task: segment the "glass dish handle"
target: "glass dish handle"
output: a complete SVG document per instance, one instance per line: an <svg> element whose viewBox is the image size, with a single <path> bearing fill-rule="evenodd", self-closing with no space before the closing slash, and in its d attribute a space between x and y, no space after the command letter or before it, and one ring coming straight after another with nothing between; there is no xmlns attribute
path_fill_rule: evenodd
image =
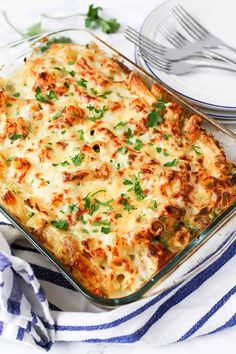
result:
<svg viewBox="0 0 236 354"><path fill-rule="evenodd" d="M152 289L150 290L145 294L144 294L143 298L146 298L152 296L157 295L169 289L174 286L179 284L188 279L192 277L198 273L202 270L213 261L219 257L232 243L236 238L236 231L234 231L222 248L221 248L215 253L211 256L205 261L201 264L182 276L178 279L174 281L169 285L160 289L154 290L152 292Z"/></svg>

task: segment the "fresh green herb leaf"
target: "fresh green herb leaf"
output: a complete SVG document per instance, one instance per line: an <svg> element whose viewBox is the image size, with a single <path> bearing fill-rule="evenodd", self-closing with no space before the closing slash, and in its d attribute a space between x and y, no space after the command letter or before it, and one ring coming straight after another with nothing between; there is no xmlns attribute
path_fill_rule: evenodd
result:
<svg viewBox="0 0 236 354"><path fill-rule="evenodd" d="M83 141L84 139L84 133L82 129L81 129L77 131L79 135L79 139Z"/></svg>
<svg viewBox="0 0 236 354"><path fill-rule="evenodd" d="M41 93L41 88L38 86L37 85L35 92L35 98L39 101L44 103L47 102L47 98L44 97Z"/></svg>
<svg viewBox="0 0 236 354"><path fill-rule="evenodd" d="M123 204L124 210L125 210L129 212L132 210L137 209L132 205L130 204L128 198L123 198L121 201L122 206Z"/></svg>
<svg viewBox="0 0 236 354"><path fill-rule="evenodd" d="M11 145L15 140L20 139L24 136L22 134L12 133L10 134L8 135L10 136L8 136L11 141Z"/></svg>
<svg viewBox="0 0 236 354"><path fill-rule="evenodd" d="M69 226L67 221L65 220L53 220L52 222L51 220L51 225L55 227L56 228L67 231Z"/></svg>
<svg viewBox="0 0 236 354"><path fill-rule="evenodd" d="M103 32L107 33L107 34L116 32L119 29L120 25L117 21L116 19L112 18L108 20L106 20L99 15L99 11L103 9L100 7L96 7L95 8L93 4L91 6L90 4L85 20L85 26L88 28L94 28L99 27L101 28Z"/></svg>
<svg viewBox="0 0 236 354"><path fill-rule="evenodd" d="M121 128L125 127L127 124L126 122L121 121L119 122L118 122L114 128L114 129Z"/></svg>
<svg viewBox="0 0 236 354"><path fill-rule="evenodd" d="M154 210L157 209L157 204L156 200L151 200L150 207L150 209Z"/></svg>
<svg viewBox="0 0 236 354"><path fill-rule="evenodd" d="M109 234L110 232L110 228L108 227L101 227L101 232L105 234Z"/></svg>
<svg viewBox="0 0 236 354"><path fill-rule="evenodd" d="M126 154L128 150L126 146L124 146L119 148L116 150L124 155L125 154Z"/></svg>
<svg viewBox="0 0 236 354"><path fill-rule="evenodd" d="M35 213L31 211L29 212L28 213L28 217L31 218Z"/></svg>
<svg viewBox="0 0 236 354"><path fill-rule="evenodd" d="M103 220L105 221L101 220L99 221L95 221L91 224L94 226L103 226L101 225L105 226L109 226L110 224L111 223L107 220Z"/></svg>
<svg viewBox="0 0 236 354"><path fill-rule="evenodd" d="M106 99L108 95L109 95L113 92L109 90L108 90L103 93L97 96L105 99Z"/></svg>
<svg viewBox="0 0 236 354"><path fill-rule="evenodd" d="M115 215L116 220L117 219L122 217L122 214L118 213L116 214Z"/></svg>
<svg viewBox="0 0 236 354"><path fill-rule="evenodd" d="M79 211L78 210L77 205L77 203L73 203L69 205L68 204L68 209L70 213L75 212Z"/></svg>
<svg viewBox="0 0 236 354"><path fill-rule="evenodd" d="M85 154L81 152L80 153L71 158L72 163L76 166L80 166L85 157Z"/></svg>
<svg viewBox="0 0 236 354"><path fill-rule="evenodd" d="M201 150L200 152L200 147L196 145L192 144L194 145L191 145L192 148L195 153L200 156L201 154L202 156Z"/></svg>
<svg viewBox="0 0 236 354"><path fill-rule="evenodd" d="M162 110L164 109L167 102L166 100L162 99L160 99L160 100L156 102L153 106L158 110Z"/></svg>
<svg viewBox="0 0 236 354"><path fill-rule="evenodd" d="M50 90L48 94L47 95L48 99L51 99L49 100L56 98L56 92L54 90Z"/></svg>
<svg viewBox="0 0 236 354"><path fill-rule="evenodd" d="M86 222L83 215L80 215L78 219L78 220L82 222L83 225L84 223L84 225L88 223Z"/></svg>
<svg viewBox="0 0 236 354"><path fill-rule="evenodd" d="M156 111L153 111L148 114L148 119L147 123L148 127L153 127L157 125L163 121L163 119L160 115L160 113Z"/></svg>
<svg viewBox="0 0 236 354"><path fill-rule="evenodd" d="M100 109L94 108L95 114L92 116L88 117L88 119L94 122L103 118L104 114L107 110L107 108L108 107L104 106Z"/></svg>
<svg viewBox="0 0 236 354"><path fill-rule="evenodd" d="M99 94L98 93L98 92L95 88L91 88L91 92L95 95Z"/></svg>
<svg viewBox="0 0 236 354"><path fill-rule="evenodd" d="M105 202L100 201L96 199L96 202L100 205L106 207L107 207L111 210L114 208L109 204L114 200L112 199Z"/></svg>
<svg viewBox="0 0 236 354"><path fill-rule="evenodd" d="M77 79L77 83L80 87L81 86L85 88L87 88L87 80L86 80L82 78L81 77L78 81Z"/></svg>
<svg viewBox="0 0 236 354"><path fill-rule="evenodd" d="M19 97L20 96L20 92L16 92L12 95L15 97Z"/></svg>
<svg viewBox="0 0 236 354"><path fill-rule="evenodd" d="M89 195L90 194L86 195L87 196L83 198L84 204L84 209L86 209L86 210L90 208L91 203L91 199L90 199Z"/></svg>
<svg viewBox="0 0 236 354"><path fill-rule="evenodd" d="M64 85L68 90L70 87L69 83L65 81L64 84Z"/></svg>
<svg viewBox="0 0 236 354"><path fill-rule="evenodd" d="M58 164L56 163L52 163L53 168L54 167L58 166Z"/></svg>
<svg viewBox="0 0 236 354"><path fill-rule="evenodd" d="M177 159L175 159L171 161L164 164L163 166L168 167L176 166L179 162L179 160Z"/></svg>
<svg viewBox="0 0 236 354"><path fill-rule="evenodd" d="M161 153L162 152L162 148L160 147L156 147L156 149L157 153Z"/></svg>
<svg viewBox="0 0 236 354"><path fill-rule="evenodd" d="M135 150L140 151L143 146L143 142L139 139L136 139L135 145L134 148Z"/></svg>
<svg viewBox="0 0 236 354"><path fill-rule="evenodd" d="M56 120L57 118L61 117L62 113L61 111L57 111L52 117L52 120Z"/></svg>
<svg viewBox="0 0 236 354"><path fill-rule="evenodd" d="M68 61L68 65L74 65L75 63L75 61Z"/></svg>
<svg viewBox="0 0 236 354"><path fill-rule="evenodd" d="M163 154L165 156L169 156L170 154L168 152L164 151Z"/></svg>
<svg viewBox="0 0 236 354"><path fill-rule="evenodd" d="M164 135L163 133L163 138L166 140L168 140L169 136L168 132L167 134L166 132Z"/></svg>
<svg viewBox="0 0 236 354"><path fill-rule="evenodd" d="M131 180L125 179L123 182L124 185L133 185L133 182Z"/></svg>
<svg viewBox="0 0 236 354"><path fill-rule="evenodd" d="M68 161L64 161L60 163L62 167L63 166L68 166L69 164L69 162Z"/></svg>

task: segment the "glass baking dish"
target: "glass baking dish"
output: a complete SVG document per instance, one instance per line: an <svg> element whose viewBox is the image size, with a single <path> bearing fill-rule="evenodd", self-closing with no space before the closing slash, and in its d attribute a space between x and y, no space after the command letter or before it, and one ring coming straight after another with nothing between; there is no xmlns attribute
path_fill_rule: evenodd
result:
<svg viewBox="0 0 236 354"><path fill-rule="evenodd" d="M236 135L194 107L190 106L183 98L157 80L153 77L96 36L85 30L73 29L67 29L54 32L33 40L24 41L20 43L0 49L0 54L1 76L7 76L19 66L23 63L23 59L31 54L34 49L33 48L38 46L45 37L49 39L62 37L69 37L74 43L85 44L91 41L95 42L108 54L115 57L131 70L138 72L148 87L154 82L158 82L158 85L164 88L166 97L181 104L189 114L197 114L201 116L204 122L203 127L215 137L223 147L228 159L236 163ZM166 264L162 269L158 271L136 291L128 296L117 298L106 298L95 295L86 289L81 283L74 279L66 267L61 263L40 243L36 237L32 234L12 215L0 204L0 210L23 235L29 241L54 265L77 290L81 292L94 303L103 307L114 307L136 301L155 293L155 288L166 279L185 261L193 254L223 226L227 222L236 214L236 201L225 210L205 229L196 237L179 253Z"/></svg>

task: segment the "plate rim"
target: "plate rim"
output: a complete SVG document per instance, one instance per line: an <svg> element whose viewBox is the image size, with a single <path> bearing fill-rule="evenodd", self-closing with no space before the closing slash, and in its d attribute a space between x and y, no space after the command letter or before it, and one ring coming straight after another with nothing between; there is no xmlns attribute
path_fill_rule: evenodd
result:
<svg viewBox="0 0 236 354"><path fill-rule="evenodd" d="M213 107L219 108L223 108L225 110L236 110L236 106L231 106L219 105L212 103L202 101L187 95L177 90L168 84L164 81L158 76L155 73L150 66L146 61L146 60L142 58L151 74L166 85L172 89L179 94L183 96L189 100L194 101L196 105L197 104L202 107L207 105ZM141 25L139 31L142 35L143 28L147 22L154 12L163 7L167 5L169 3L174 1L172 0L165 0L164 2L160 4L150 11L148 15L146 16Z"/></svg>

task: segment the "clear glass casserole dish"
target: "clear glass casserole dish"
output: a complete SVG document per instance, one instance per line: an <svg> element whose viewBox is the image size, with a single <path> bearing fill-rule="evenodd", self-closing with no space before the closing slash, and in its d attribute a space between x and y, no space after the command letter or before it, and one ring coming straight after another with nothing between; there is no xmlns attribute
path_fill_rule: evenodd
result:
<svg viewBox="0 0 236 354"><path fill-rule="evenodd" d="M12 215L4 207L0 205L0 210L23 234L47 259L53 263L56 267L75 288L83 293L88 298L95 303L101 306L112 307L136 301L148 296L152 292L153 294L153 289L171 274L188 258L194 253L228 221L236 212L236 201L225 210L181 251L157 272L150 279L143 283L141 287L133 293L127 296L116 298L107 298L95 295L86 289L81 283L76 280L64 266L41 244L37 238ZM208 117L205 114L190 106L183 99L159 82L157 84L164 88L166 96L181 104L189 114L197 114L202 117L204 122L203 127L219 141L225 152L229 160L236 163L236 153L232 148L236 142L236 135ZM82 44L86 44L92 41L96 43L107 53L111 56L114 56L127 67L131 70L137 72L149 88L156 80L142 69L104 42L92 34L84 30L70 29L50 33L47 37L50 41L51 38L68 37L75 43ZM42 38L29 42L23 42L22 44L3 49L0 58L2 66L1 73L3 77L8 75L22 64L24 58L31 54L33 49L32 46L36 47L42 43Z"/></svg>

